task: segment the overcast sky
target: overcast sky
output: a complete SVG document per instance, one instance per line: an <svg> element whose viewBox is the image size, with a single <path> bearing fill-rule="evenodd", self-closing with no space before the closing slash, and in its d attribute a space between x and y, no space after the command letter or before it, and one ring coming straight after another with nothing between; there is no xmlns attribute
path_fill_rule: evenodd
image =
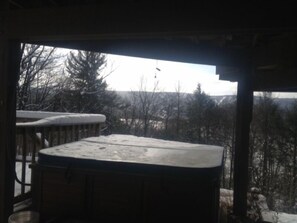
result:
<svg viewBox="0 0 297 223"><path fill-rule="evenodd" d="M203 91L210 95L236 95L237 83L233 82L219 80L219 75L216 75L216 67L214 66L202 65L167 61L123 56L108 54L107 57L107 67L103 70L104 75L109 75L105 78L110 90L121 91L139 90L142 79L147 91L151 91L156 83L158 83L157 91L171 92L175 92L179 83L182 92L193 93L199 83L200 83ZM290 97L297 98L297 93L273 93L273 96L278 97ZM70 50L63 49L59 49L65 56ZM255 92L256 96L260 92Z"/></svg>
<svg viewBox="0 0 297 223"><path fill-rule="evenodd" d="M110 74L106 79L110 89L121 91L139 90L139 89L142 78L148 91L152 90L155 83L158 82L158 91L175 92L179 82L180 84L182 92L192 93L196 88L199 82L200 83L203 91L208 94L213 95L225 95L236 94L236 88L237 84L226 81L220 81L218 74L217 76L215 66L200 65L194 64L174 62L141 58L112 55L108 54L108 66L105 72Z"/></svg>

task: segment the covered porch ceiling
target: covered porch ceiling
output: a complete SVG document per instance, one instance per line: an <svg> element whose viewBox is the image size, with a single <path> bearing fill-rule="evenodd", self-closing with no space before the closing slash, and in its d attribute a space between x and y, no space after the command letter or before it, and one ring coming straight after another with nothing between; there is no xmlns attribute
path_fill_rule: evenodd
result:
<svg viewBox="0 0 297 223"><path fill-rule="evenodd" d="M240 3L231 5L224 2L219 3L215 1L187 1L127 0L123 1L103 0L99 1L83 0L32 0L28 1L14 0L8 0L10 10L4 13L7 23L7 34L9 38L16 39L27 42L75 49L96 51L115 54L211 65L217 66L217 72L222 80L239 81L243 74L242 70L250 69L249 76L252 82L252 88L256 91L297 91L297 83L294 79L297 71L297 33L296 16L294 7L288 4L265 3L249 4Z"/></svg>

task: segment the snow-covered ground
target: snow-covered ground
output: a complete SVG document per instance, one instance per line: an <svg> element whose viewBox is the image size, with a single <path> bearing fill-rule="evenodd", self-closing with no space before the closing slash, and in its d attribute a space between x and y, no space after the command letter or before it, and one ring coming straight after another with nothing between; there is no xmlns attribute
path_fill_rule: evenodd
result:
<svg viewBox="0 0 297 223"><path fill-rule="evenodd" d="M267 213L271 216L267 219L264 219L268 222L279 223L297 223L297 215L284 213L280 212L269 211L269 213ZM268 220L271 219L270 221Z"/></svg>
<svg viewBox="0 0 297 223"><path fill-rule="evenodd" d="M278 213L277 215L278 219L278 223L297 223L297 215L290 214L284 213Z"/></svg>
<svg viewBox="0 0 297 223"><path fill-rule="evenodd" d="M297 215L289 214L280 212L270 211L268 207L266 202L266 198L264 196L260 194L256 202L258 207L261 211L261 214L263 221L274 223L297 223ZM233 203L233 190L221 189L220 192L220 202L221 212L223 212L223 216L226 212L227 214L227 208L229 211L232 207ZM253 214L250 211L249 214Z"/></svg>

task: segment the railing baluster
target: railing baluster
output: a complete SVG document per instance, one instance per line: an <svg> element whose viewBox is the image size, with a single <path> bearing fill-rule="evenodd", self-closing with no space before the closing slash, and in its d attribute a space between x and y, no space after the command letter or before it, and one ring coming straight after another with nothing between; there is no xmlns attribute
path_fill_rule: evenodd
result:
<svg viewBox="0 0 297 223"><path fill-rule="evenodd" d="M47 149L49 146L49 142L50 132L50 128L49 127L45 127L45 142L47 142L46 147Z"/></svg>
<svg viewBox="0 0 297 223"><path fill-rule="evenodd" d="M63 126L64 130L64 143L67 143L67 134L68 136L67 132L68 126Z"/></svg>
<svg viewBox="0 0 297 223"><path fill-rule="evenodd" d="M72 143L74 140L74 134L75 128L74 130L74 125L71 125L70 129L71 128L70 134L71 140Z"/></svg>
<svg viewBox="0 0 297 223"><path fill-rule="evenodd" d="M79 139L79 127L77 124L75 127L75 140L78 141Z"/></svg>
<svg viewBox="0 0 297 223"><path fill-rule="evenodd" d="M31 133L32 137L33 150L32 153L32 163L35 163L36 161L36 151L37 153L36 148L36 139L35 141L36 137L36 129L34 126L32 129L32 135Z"/></svg>
<svg viewBox="0 0 297 223"><path fill-rule="evenodd" d="M90 132L91 136L94 136L94 125L92 124L90 124Z"/></svg>
<svg viewBox="0 0 297 223"><path fill-rule="evenodd" d="M91 137L92 136L91 129L91 124L88 124L87 127L87 137Z"/></svg>
<svg viewBox="0 0 297 223"><path fill-rule="evenodd" d="M45 127L41 127L41 132L40 130L41 136L41 149L45 148Z"/></svg>
<svg viewBox="0 0 297 223"><path fill-rule="evenodd" d="M88 129L86 124L83 125L84 131L84 138L87 138L88 136Z"/></svg>
<svg viewBox="0 0 297 223"><path fill-rule="evenodd" d="M52 125L50 128L50 134L49 143L49 147L53 147L54 143L54 137L55 129Z"/></svg>
<svg viewBox="0 0 297 223"><path fill-rule="evenodd" d="M96 136L96 124L93 124L93 136Z"/></svg>
<svg viewBox="0 0 297 223"><path fill-rule="evenodd" d="M56 127L58 128L58 145L62 144L61 143L61 126Z"/></svg>
<svg viewBox="0 0 297 223"><path fill-rule="evenodd" d="M85 124L81 126L83 126L83 131L84 133L83 138L87 138L87 125Z"/></svg>
<svg viewBox="0 0 297 223"><path fill-rule="evenodd" d="M24 183L25 183L26 179L26 164L27 148L27 129L26 126L23 130L23 143L22 160L22 165L21 178L21 182ZM22 196L25 192L25 185L23 184L21 184L21 194Z"/></svg>
<svg viewBox="0 0 297 223"><path fill-rule="evenodd" d="M16 141L16 153L17 157L18 155L22 155L21 154L22 148L21 150L22 142L22 133L18 131L17 130Z"/></svg>
<svg viewBox="0 0 297 223"><path fill-rule="evenodd" d="M92 136L95 136L95 128L94 124L91 124L91 132Z"/></svg>
<svg viewBox="0 0 297 223"><path fill-rule="evenodd" d="M81 125L77 126L79 127L79 139L78 140L82 139L83 137L83 126Z"/></svg>
<svg viewBox="0 0 297 223"><path fill-rule="evenodd" d="M95 126L95 136L99 136L100 132L100 126L101 125L97 124Z"/></svg>

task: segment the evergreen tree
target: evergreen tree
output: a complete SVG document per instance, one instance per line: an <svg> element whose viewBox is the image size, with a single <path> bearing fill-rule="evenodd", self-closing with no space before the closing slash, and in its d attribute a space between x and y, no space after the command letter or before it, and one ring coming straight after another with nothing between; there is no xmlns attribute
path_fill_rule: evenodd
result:
<svg viewBox="0 0 297 223"><path fill-rule="evenodd" d="M209 95L205 94L201 89L201 85L198 84L197 88L188 103L187 109L187 113L189 124L188 134L189 140L193 142L204 143L208 144L213 142L211 137L215 135L212 133L213 128L217 123L214 119L216 111L216 105Z"/></svg>
<svg viewBox="0 0 297 223"><path fill-rule="evenodd" d="M115 97L115 93L107 91L107 84L101 72L106 66L106 57L104 54L92 52L84 51L78 51L78 53L71 52L67 59L66 66L66 70L69 75L63 101L64 110L67 110L68 112L89 113L104 113L109 106L114 106Z"/></svg>

